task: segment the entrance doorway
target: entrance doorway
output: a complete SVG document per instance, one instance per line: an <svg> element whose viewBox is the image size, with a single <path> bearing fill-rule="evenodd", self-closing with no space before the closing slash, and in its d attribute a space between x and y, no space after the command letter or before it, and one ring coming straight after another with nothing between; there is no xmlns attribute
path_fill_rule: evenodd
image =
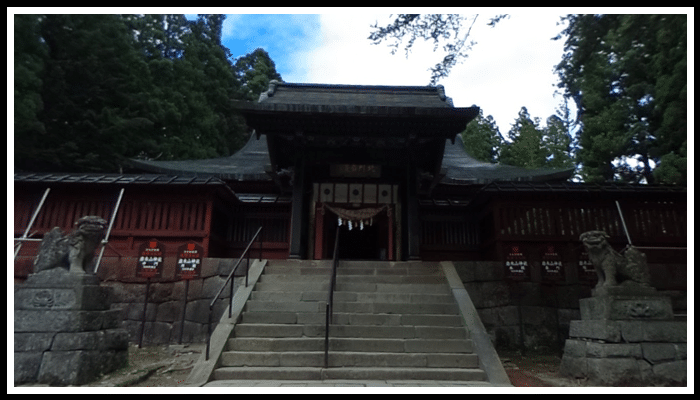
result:
<svg viewBox="0 0 700 400"><path fill-rule="evenodd" d="M393 260L393 241L390 236L391 228L391 220L386 209L372 218L371 224L363 223L361 227L358 222L350 229L346 220L339 229L339 258L349 260ZM335 241L335 233L338 226L338 216L326 209L322 215L316 215L324 220L321 235L317 233L316 240L320 241L317 246L316 258L331 259L333 255L333 248Z"/></svg>

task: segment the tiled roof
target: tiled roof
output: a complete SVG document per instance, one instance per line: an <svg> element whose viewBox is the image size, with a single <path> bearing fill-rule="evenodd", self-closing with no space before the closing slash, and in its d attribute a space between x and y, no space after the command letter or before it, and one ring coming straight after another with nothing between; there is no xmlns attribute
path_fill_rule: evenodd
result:
<svg viewBox="0 0 700 400"><path fill-rule="evenodd" d="M573 175L574 168L562 169L530 169L497 163L496 164L477 160L466 152L460 135L456 136L454 144L447 140L441 168L448 170L441 182L448 184L483 184L495 181L527 181L531 182L546 181L563 181L568 179Z"/></svg>
<svg viewBox="0 0 700 400"><path fill-rule="evenodd" d="M222 185L226 186L225 182L213 176L207 177L200 177L191 175L185 176L179 176L155 174L106 174L92 173L88 174L78 173L43 173L19 172L14 174L14 182L39 183L45 184L52 183L97 184L134 185Z"/></svg>
<svg viewBox="0 0 700 400"><path fill-rule="evenodd" d="M336 106L381 107L408 107L431 108L453 108L451 100L445 96L444 88L440 86L379 86L357 85L331 85L286 83L273 81L267 91L261 94L259 102L269 104L308 104Z"/></svg>
<svg viewBox="0 0 700 400"><path fill-rule="evenodd" d="M270 163L266 139L264 136L259 139L253 134L244 147L234 154L228 157L198 160L162 161L130 160L133 167L147 171L168 174L183 174L205 176L215 176L222 179L245 181L262 181L271 180L270 176L265 173L265 166Z"/></svg>
<svg viewBox="0 0 700 400"><path fill-rule="evenodd" d="M272 81L267 92L262 93L257 103L235 101L234 105L240 110L248 113L255 112L340 114L346 115L370 116L375 115L379 116L424 117L429 116L473 119L478 113L478 107L455 108L450 98L446 96L443 86L381 86L357 85L301 84Z"/></svg>
<svg viewBox="0 0 700 400"><path fill-rule="evenodd" d="M340 126L334 126L333 134L338 134L343 127L351 130L360 129L362 125L353 125L348 122L358 120L358 116L395 117L408 117L427 116L428 120L445 121L446 125L435 125L427 130L430 135L444 133L434 131L458 124L461 130L478 112L478 107L456 108L445 94L443 86L387 86L331 85L286 83L272 81L268 90L262 94L258 103L236 102L236 106L249 113L264 113L257 116L256 123L268 126L273 115L276 119L280 113L297 115L314 126L307 126L308 130L318 129L318 120L310 115L314 113L323 115L342 114L346 116ZM254 135L240 151L229 157L200 160L170 161L154 161L132 160L133 166L151 172L174 174L191 174L243 181L268 181L272 178L265 173L265 167L271 163L265 132L260 132L260 140ZM542 169L535 170L478 161L465 152L461 138L458 134L454 141L447 140L441 166L448 171L441 182L448 184L482 184L494 181L560 181L568 179L573 174L573 169L558 170ZM372 125L386 134L388 126ZM404 126L399 123L398 129L405 131ZM442 137L455 137L453 132ZM290 121L282 119L280 125ZM393 126L391 120L387 119L387 124Z"/></svg>

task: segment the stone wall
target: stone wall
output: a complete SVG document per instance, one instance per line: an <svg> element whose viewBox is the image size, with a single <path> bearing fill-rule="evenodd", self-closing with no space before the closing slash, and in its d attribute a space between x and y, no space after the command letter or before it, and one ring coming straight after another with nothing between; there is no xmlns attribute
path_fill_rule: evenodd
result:
<svg viewBox="0 0 700 400"><path fill-rule="evenodd" d="M565 264L567 280L555 282L543 281L533 268L532 280L525 282L506 281L503 263L487 261L455 261L454 265L479 312L481 318L497 349L504 348L519 348L534 349L545 347L561 351L568 336L570 321L580 319L579 299L591 296L591 283L578 281L575 265ZM152 280L146 312L146 318L143 345L174 343L179 341L185 281L174 279L175 269L174 260L166 260L162 278ZM128 331L130 342L138 344L147 280L135 277L136 259L128 257L116 258L104 258L98 274L104 286L113 287L112 309L121 309L121 326ZM234 260L228 259L206 258L203 263L201 277L190 282L182 342L205 342L207 336L208 308L209 304L233 266ZM228 305L228 287L214 307L212 331ZM685 292L676 292L674 310L685 310ZM244 278L236 278L234 290L244 283Z"/></svg>
<svg viewBox="0 0 700 400"><path fill-rule="evenodd" d="M200 278L191 280L188 287L184 329L181 325L186 282L174 278L174 260L166 260L162 278L155 278L151 280L146 308L142 345L171 344L179 342L181 329L183 343L206 342L210 303L230 272L235 261L231 259L206 258L203 263ZM108 260L99 272L103 280L102 285L112 287L113 293L112 309L121 309L121 326L128 331L130 343L138 343L140 339L146 289L146 279L136 278L134 273L136 260L125 257L120 260ZM229 303L229 286L227 285L215 305L212 315L212 332ZM234 278L234 291L245 282L245 277ZM245 272L245 259L239 271Z"/></svg>
<svg viewBox="0 0 700 400"><path fill-rule="evenodd" d="M502 262L482 261L455 261L454 265L479 313L479 314L497 349L522 349L535 350L539 348L546 348L561 352L569 335L569 327L572 320L580 320L579 299L591 296L591 287L595 282L579 282L575 264L565 263L565 280L550 282L543 279L539 273L539 265L533 265L531 279L527 281L508 281L505 277L505 271ZM673 292L674 310L682 313L685 308L685 292Z"/></svg>
<svg viewBox="0 0 700 400"><path fill-rule="evenodd" d="M563 376L588 379L589 383L599 386L687 386L687 322L674 317L670 297L652 288L634 284L594 289L594 296L580 300L582 320L571 321L570 337L566 342L559 373Z"/></svg>
<svg viewBox="0 0 700 400"><path fill-rule="evenodd" d="M110 308L110 288L103 287L95 276L90 274L73 274L60 267L32 274L23 285L14 287L14 384L33 383L47 384L54 386L81 385L90 382L100 375L123 367L128 362L128 333L119 327L118 312Z"/></svg>

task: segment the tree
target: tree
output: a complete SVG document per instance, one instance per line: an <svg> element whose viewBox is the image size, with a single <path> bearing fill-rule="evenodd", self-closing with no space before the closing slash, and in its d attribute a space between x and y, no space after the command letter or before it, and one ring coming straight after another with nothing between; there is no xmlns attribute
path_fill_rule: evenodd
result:
<svg viewBox="0 0 700 400"><path fill-rule="evenodd" d="M507 135L507 140L501 148L500 159L500 163L528 168L540 168L545 166L548 155L544 144L543 133L538 127L539 123L538 119L532 120L526 108L522 107L513 125Z"/></svg>
<svg viewBox="0 0 700 400"><path fill-rule="evenodd" d="M563 60L557 67L560 79L559 87L565 89L565 96L574 100L577 107L577 121L581 127L577 133L580 148L578 158L582 165L582 175L586 181L606 181L615 180L653 183L659 178L677 175L672 173L654 174L653 169L666 162L665 170L674 169L687 136L686 98L687 94L687 17L683 15L571 15L566 18L568 25L559 37L567 36Z"/></svg>
<svg viewBox="0 0 700 400"><path fill-rule="evenodd" d="M545 167L550 168L570 168L574 166L574 160L572 156L572 141L566 122L556 115L552 115L547 120L546 126L543 133L543 145L547 154L545 163Z"/></svg>
<svg viewBox="0 0 700 400"><path fill-rule="evenodd" d="M168 160L206 158L230 155L244 145L247 137L245 122L233 107L231 100L249 98L248 91L238 79L228 51L221 43L223 15L200 15L196 21L189 22L181 15L17 15L15 21L15 167L28 170L117 172L123 170L132 158ZM265 75L281 79L265 52L266 62L260 56L258 64L266 67ZM256 72L250 75L257 83Z"/></svg>
<svg viewBox="0 0 700 400"><path fill-rule="evenodd" d="M43 100L41 96L42 86L42 75L47 57L47 47L40 41L41 17L37 15L14 15L14 127L15 157L21 160L33 158L35 149L46 131L44 125L38 117L43 109Z"/></svg>
<svg viewBox="0 0 700 400"><path fill-rule="evenodd" d="M240 96L250 101L257 101L260 94L268 89L270 80L275 80L282 81L281 75L276 71L275 64L264 49L259 48L250 53L237 59L234 66L234 70L237 78L242 84Z"/></svg>
<svg viewBox="0 0 700 400"><path fill-rule="evenodd" d="M445 54L442 60L430 69L431 73L430 85L435 85L439 80L448 76L453 67L467 58L470 50L476 43L470 38L471 30L477 19L478 15L472 16L466 16L454 14L399 14L392 23L384 27L379 27L376 23L372 26L374 30L368 38L375 44L379 44L386 40L390 41L391 53L395 54L402 45L407 58L417 38L433 42L433 51L437 50L439 43L443 43L442 50ZM508 15L497 15L489 20L488 25L493 26ZM408 38L407 44L403 44L406 38Z"/></svg>
<svg viewBox="0 0 700 400"><path fill-rule="evenodd" d="M498 162L498 155L501 144L501 136L495 121L491 115L484 117L482 109L476 119L469 123L466 128L462 133L462 139L466 152L478 160L494 163Z"/></svg>
<svg viewBox="0 0 700 400"><path fill-rule="evenodd" d="M45 127L46 134L31 143L20 137L18 147L32 146L32 154L20 154L15 164L22 168L81 171L117 170L125 161L128 147L143 133L149 130L151 123L140 115L144 102L143 90L148 87L148 73L145 63L132 45L132 37L118 15L47 15L41 17L41 35L32 39L46 46L47 56L41 76L42 84L41 96L44 106L39 118Z"/></svg>

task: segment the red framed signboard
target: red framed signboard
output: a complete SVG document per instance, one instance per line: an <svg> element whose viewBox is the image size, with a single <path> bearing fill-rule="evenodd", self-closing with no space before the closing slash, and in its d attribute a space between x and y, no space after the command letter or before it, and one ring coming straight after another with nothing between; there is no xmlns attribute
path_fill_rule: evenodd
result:
<svg viewBox="0 0 700 400"><path fill-rule="evenodd" d="M165 246L155 239L152 239L139 246L139 255L136 270L136 276L143 278L160 278L162 275L163 264L165 252Z"/></svg>
<svg viewBox="0 0 700 400"><path fill-rule="evenodd" d="M198 278L201 273L201 267L203 256L203 247L193 242L189 242L179 247L177 253L176 274L176 278L185 279L191 279Z"/></svg>

